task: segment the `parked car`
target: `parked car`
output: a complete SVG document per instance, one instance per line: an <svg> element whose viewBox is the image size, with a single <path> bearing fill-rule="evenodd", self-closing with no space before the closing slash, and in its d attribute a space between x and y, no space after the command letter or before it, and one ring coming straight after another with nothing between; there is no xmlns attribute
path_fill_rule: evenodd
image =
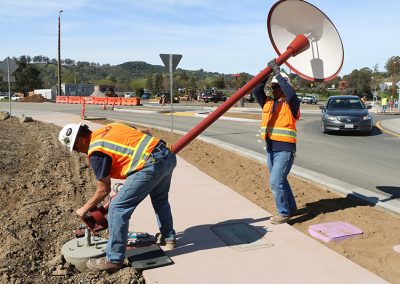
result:
<svg viewBox="0 0 400 284"><path fill-rule="evenodd" d="M125 92L124 95L125 98L136 98L136 96L135 92Z"/></svg>
<svg viewBox="0 0 400 284"><path fill-rule="evenodd" d="M302 102L303 94L297 94L297 97L300 102Z"/></svg>
<svg viewBox="0 0 400 284"><path fill-rule="evenodd" d="M141 97L141 99L150 99L151 97L152 96L148 93L143 93Z"/></svg>
<svg viewBox="0 0 400 284"><path fill-rule="evenodd" d="M255 98L254 99L254 95L252 91L251 93L249 93L244 96L244 100L247 102L254 102Z"/></svg>
<svg viewBox="0 0 400 284"><path fill-rule="evenodd" d="M363 104L358 96L330 96L324 106L320 106L321 112L321 129L324 134L331 131L356 131L363 132L371 135L373 127L372 117L368 111L371 107Z"/></svg>
<svg viewBox="0 0 400 284"><path fill-rule="evenodd" d="M318 99L319 99L317 95L312 94L308 94L304 96L303 96L301 100L301 103L304 104L304 103L311 104L316 104L318 103Z"/></svg>
<svg viewBox="0 0 400 284"><path fill-rule="evenodd" d="M162 100L163 96L165 99L165 103L170 103L170 94L167 92L160 92L156 94L156 98L160 99L159 100L160 105L162 102L161 98ZM180 100L179 96L173 96L173 103L179 103L180 101Z"/></svg>
<svg viewBox="0 0 400 284"><path fill-rule="evenodd" d="M213 88L214 89L207 89L203 91L200 95L198 99L201 100L202 100L206 103L210 102L214 102L216 103L219 101L226 101L227 97L224 95L219 91Z"/></svg>

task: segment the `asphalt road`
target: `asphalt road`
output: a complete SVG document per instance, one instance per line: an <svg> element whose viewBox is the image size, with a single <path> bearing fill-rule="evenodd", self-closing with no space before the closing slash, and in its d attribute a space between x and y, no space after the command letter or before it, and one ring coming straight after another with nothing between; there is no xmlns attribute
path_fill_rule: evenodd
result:
<svg viewBox="0 0 400 284"><path fill-rule="evenodd" d="M323 134L320 130L320 115L316 112L312 113L304 112L298 124L298 150L296 156L295 164L299 166L346 182L372 191L380 193L392 198L400 198L400 188L398 176L400 172L400 159L399 155L400 139L382 132L376 127L371 136L348 134ZM216 139L245 148L261 154L265 153L265 144L259 140L259 122L242 122L218 120L201 135ZM170 114L102 111L99 106L92 106L88 105L86 109L86 115L118 119L170 128L171 124ZM41 104L13 103L12 110L17 114L25 113L27 114L41 110L73 113L77 115L81 115L81 105L52 104L48 103ZM174 116L174 130L188 131L200 122L202 118L182 116ZM190 110L198 107L185 106L181 105L174 108L178 111ZM0 110L8 111L9 103L0 103ZM385 117L378 115L373 115L375 123Z"/></svg>

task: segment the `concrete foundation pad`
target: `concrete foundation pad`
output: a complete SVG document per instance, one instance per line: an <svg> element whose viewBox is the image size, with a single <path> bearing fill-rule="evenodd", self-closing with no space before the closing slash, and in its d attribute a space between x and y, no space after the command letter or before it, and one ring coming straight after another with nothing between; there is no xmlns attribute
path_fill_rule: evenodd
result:
<svg viewBox="0 0 400 284"><path fill-rule="evenodd" d="M104 256L107 243L107 240L99 237L92 237L91 241L91 245L85 245L85 237L81 238L76 238L66 243L62 247L61 252L67 262L75 266L78 270L82 272L87 270L86 262L91 258L98 258Z"/></svg>

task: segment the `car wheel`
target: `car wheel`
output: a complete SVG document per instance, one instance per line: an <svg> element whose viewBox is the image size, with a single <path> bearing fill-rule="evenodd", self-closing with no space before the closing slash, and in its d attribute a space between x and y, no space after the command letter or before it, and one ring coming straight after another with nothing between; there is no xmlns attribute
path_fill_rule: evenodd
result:
<svg viewBox="0 0 400 284"><path fill-rule="evenodd" d="M373 126L371 129L365 132L365 135L369 136L372 135L373 130Z"/></svg>

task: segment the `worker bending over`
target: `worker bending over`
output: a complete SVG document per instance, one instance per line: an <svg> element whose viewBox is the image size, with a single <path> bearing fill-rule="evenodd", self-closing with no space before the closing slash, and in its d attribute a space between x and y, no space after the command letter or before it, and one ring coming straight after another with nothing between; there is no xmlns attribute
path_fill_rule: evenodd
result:
<svg viewBox="0 0 400 284"><path fill-rule="evenodd" d="M176 156L169 150L164 141L154 137L149 134L119 123L113 123L105 126L95 131L91 131L87 125L79 124L69 124L62 128L59 134L59 139L61 143L69 148L70 152L74 151L88 155L90 164L95 174L97 181L97 188L92 197L81 207L75 211L79 217L83 217L93 208L103 201L109 194L111 190L111 178L126 180L118 193L111 201L108 212L109 237L106 249L106 256L102 258L89 260L87 264L89 269L100 271L116 271L123 267L127 242L127 237L130 217L139 203L149 194L156 216L160 231L159 245L165 245L169 248L175 248L175 234L170 205L168 199L172 174L176 164Z"/></svg>

